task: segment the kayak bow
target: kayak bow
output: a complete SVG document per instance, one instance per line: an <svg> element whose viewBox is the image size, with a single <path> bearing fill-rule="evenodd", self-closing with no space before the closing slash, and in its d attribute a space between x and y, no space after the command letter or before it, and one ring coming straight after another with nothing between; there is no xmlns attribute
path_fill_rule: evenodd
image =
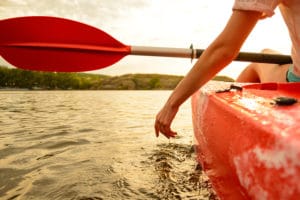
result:
<svg viewBox="0 0 300 200"><path fill-rule="evenodd" d="M193 95L192 100L192 107L194 131L197 144L196 143L197 158L206 172L210 179L214 188L221 199L285 199L283 200L300 198L300 127L299 123L300 119L300 104L297 102L300 97L300 83L284 83L248 84L233 87L223 82L210 82L202 89Z"/></svg>

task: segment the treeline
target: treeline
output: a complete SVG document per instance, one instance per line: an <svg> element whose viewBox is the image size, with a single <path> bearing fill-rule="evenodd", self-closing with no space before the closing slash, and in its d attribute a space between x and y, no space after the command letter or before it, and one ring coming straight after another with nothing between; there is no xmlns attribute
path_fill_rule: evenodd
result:
<svg viewBox="0 0 300 200"><path fill-rule="evenodd" d="M12 68L0 67L0 89L8 89L12 88L21 89L30 89L53 90L153 90L174 89L183 77L183 76L164 75L156 74L128 74L120 76L109 76L96 74L78 73L66 73L40 72L24 70ZM226 81L234 81L227 77L216 77L216 79Z"/></svg>
<svg viewBox="0 0 300 200"><path fill-rule="evenodd" d="M4 67L0 67L0 87L5 88L11 88L34 89L46 89L50 90L59 89L63 90L72 89L92 89L90 88L106 76L101 75L97 75L80 73L60 73L46 72L28 71L30 70L13 69Z"/></svg>

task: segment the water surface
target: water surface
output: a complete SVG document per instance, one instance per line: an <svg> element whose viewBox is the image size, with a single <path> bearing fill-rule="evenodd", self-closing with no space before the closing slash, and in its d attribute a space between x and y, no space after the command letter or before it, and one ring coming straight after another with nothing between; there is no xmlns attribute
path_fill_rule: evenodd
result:
<svg viewBox="0 0 300 200"><path fill-rule="evenodd" d="M0 91L0 199L7 199L211 199L215 198L209 189L209 183L202 171L196 168L195 155L192 148L193 140L193 133L191 120L190 103L185 103L175 119L174 128L179 134L178 138L169 140L163 137L156 138L153 127L154 118L171 91Z"/></svg>

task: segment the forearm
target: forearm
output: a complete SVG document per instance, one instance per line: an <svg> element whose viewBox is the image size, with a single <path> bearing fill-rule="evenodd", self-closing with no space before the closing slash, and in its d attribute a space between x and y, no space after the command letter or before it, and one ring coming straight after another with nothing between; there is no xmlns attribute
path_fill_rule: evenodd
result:
<svg viewBox="0 0 300 200"><path fill-rule="evenodd" d="M261 13L244 11L234 11L226 26L222 32L210 46L206 49L193 67L183 80L177 86L160 112L157 114L154 127L157 137L161 131L167 138L174 137L178 134L171 129L171 124L181 104L185 101L197 90L207 82L228 64L229 64L238 53L241 46L261 15Z"/></svg>
<svg viewBox="0 0 300 200"><path fill-rule="evenodd" d="M168 104L172 107L178 107L197 90L216 75L216 74L233 60L238 53L242 45L257 22L261 14L257 12L243 11L234 11L231 17L223 31L207 49L203 53L191 70L187 75L178 85L168 100Z"/></svg>
<svg viewBox="0 0 300 200"><path fill-rule="evenodd" d="M173 107L178 107L207 82L213 78L218 72L231 62L236 55L234 51L229 50L224 46L220 46L212 44L211 46L206 49L190 71L185 77L177 86L170 97L168 103Z"/></svg>

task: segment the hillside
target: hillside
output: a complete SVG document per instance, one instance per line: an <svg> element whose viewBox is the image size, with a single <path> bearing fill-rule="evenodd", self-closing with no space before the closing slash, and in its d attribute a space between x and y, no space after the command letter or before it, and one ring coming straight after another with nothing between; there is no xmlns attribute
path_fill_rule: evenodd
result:
<svg viewBox="0 0 300 200"><path fill-rule="evenodd" d="M39 72L17 69L12 69L4 67L0 67L0 88L10 88L52 90L56 89L61 90L73 89L74 90L169 90L174 89L183 77L183 76L166 75L158 74L128 74L120 76L111 76L94 74L80 73L61 73L43 72ZM223 76L217 76L214 80L230 81L234 81L233 79Z"/></svg>

